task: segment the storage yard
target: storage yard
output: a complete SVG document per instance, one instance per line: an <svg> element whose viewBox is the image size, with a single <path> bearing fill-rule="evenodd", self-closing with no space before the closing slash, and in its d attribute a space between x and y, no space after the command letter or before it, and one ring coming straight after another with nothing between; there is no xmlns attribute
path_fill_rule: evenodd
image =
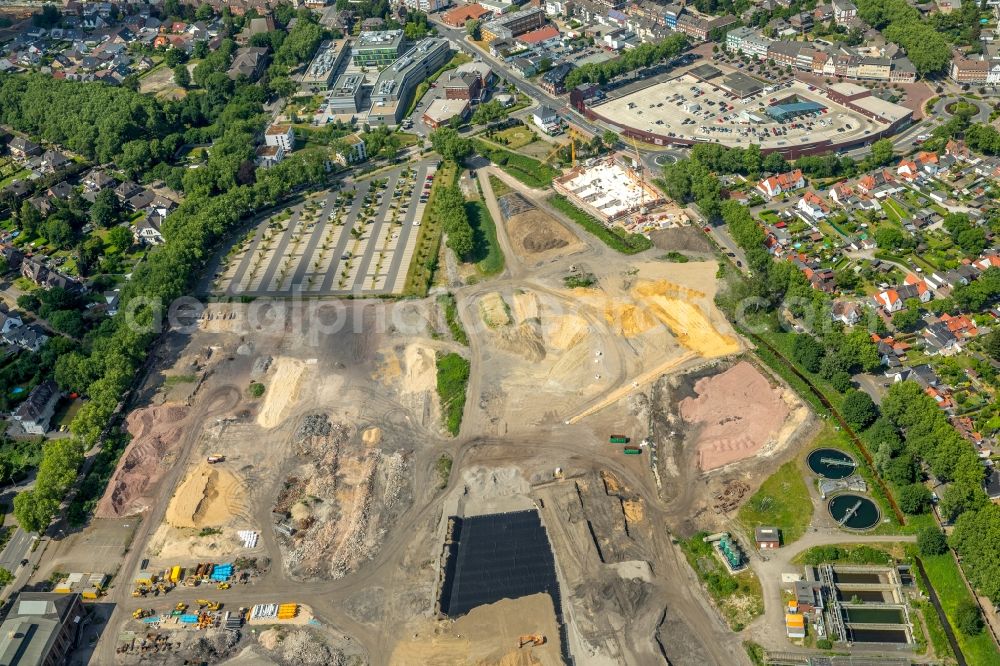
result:
<svg viewBox="0 0 1000 666"><path fill-rule="evenodd" d="M743 651L706 599L688 590L693 575L662 524L682 535L722 518L710 507L741 473L777 466L788 444L810 425L772 380L736 362L744 346L715 304L717 263L710 260L675 264L646 255L624 259L588 236L534 194L504 194L497 232L508 252L504 277L456 288L457 317L470 340L467 346L453 340L437 299L284 302L265 298L208 305L189 330L169 333L147 388L157 404L134 413L128 423L135 435L103 503L112 519L133 525L133 541L106 596L117 608L95 653L105 663L133 663L155 653L211 662L239 655L235 663L337 663L353 655L365 663L420 664L490 663L547 665L589 654L608 663L651 664L742 663ZM547 542L549 573L524 569L522 562L498 574L486 558L467 560L455 604L442 602L450 517L474 524L485 516L531 515ZM470 359L472 369L458 438L443 431L436 360L449 352ZM187 389L158 389L164 375L191 375ZM705 420L717 402L740 427ZM291 654L322 654L328 661L295 660ZM726 456L717 468L698 449ZM480 183L506 176L484 167ZM763 409L772 411L770 422L753 425ZM735 506L751 491L729 491ZM783 426L774 417L783 407L789 414ZM458 530L459 547L474 531Z"/></svg>

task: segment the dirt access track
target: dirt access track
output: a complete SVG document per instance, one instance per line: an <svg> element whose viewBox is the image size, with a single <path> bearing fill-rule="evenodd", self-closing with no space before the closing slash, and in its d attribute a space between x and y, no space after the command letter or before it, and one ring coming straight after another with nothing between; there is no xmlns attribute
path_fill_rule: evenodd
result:
<svg viewBox="0 0 1000 666"><path fill-rule="evenodd" d="M746 664L739 638L726 631L676 546L660 527L667 516L646 456L625 456L607 443L608 432L624 432L639 442L649 432L651 392L660 376L727 359L743 349L739 339L714 305L716 262L677 264L659 260L655 250L631 258L612 252L548 206L542 193L518 188L566 245L547 247L544 259L521 258L502 225L497 236L507 258L505 272L489 281L452 288L469 346L452 341L436 298L392 302L384 300L308 300L303 304L261 298L249 303L212 303L192 333L167 335L156 372L191 372L190 358L201 358L170 468L141 492L146 508L109 599L116 609L95 652L96 663L115 663L114 638L145 599L131 599L129 581L145 557L152 568L249 557L266 558L273 564L248 584L212 594L229 609L261 603L297 602L309 606L321 632L328 626L361 645L369 663L549 664L562 647L552 613L528 598L480 608L453 622L434 618L445 519L456 512L538 506L555 554L569 649L579 664L663 664ZM449 351L468 357L472 367L461 431L455 439L443 434L436 390L435 356ZM365 553L335 570L313 547L329 535L334 550ZM193 602L205 592L181 587L159 603ZM240 529L260 532L257 548L248 551L235 535ZM542 646L516 648L519 633L544 633ZM592 275L592 285L569 289L563 279L570 275ZM445 452L454 462L444 487L437 466ZM313 429L315 414L327 417L332 432ZM262 397L250 397L251 381L265 385ZM481 185L495 172L489 167L476 169ZM485 197L495 220L502 220L494 199ZM283 535L289 527L312 543ZM215 454L226 459L209 467L206 457ZM391 483L394 474L407 479L405 486ZM152 428L174 425L161 417Z"/></svg>

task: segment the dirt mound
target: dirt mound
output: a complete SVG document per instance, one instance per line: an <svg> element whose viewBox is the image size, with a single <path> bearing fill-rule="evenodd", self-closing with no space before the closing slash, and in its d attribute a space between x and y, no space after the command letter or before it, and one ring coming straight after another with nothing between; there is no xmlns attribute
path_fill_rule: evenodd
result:
<svg viewBox="0 0 1000 666"><path fill-rule="evenodd" d="M402 393L419 393L428 391L432 392L436 390L436 356L434 350L427 347L414 343L407 346L403 352L402 371Z"/></svg>
<svg viewBox="0 0 1000 666"><path fill-rule="evenodd" d="M234 517L231 507L243 504L244 488L236 476L226 469L203 462L193 469L177 489L167 510L166 522L175 527L201 528L206 527L219 527L229 522Z"/></svg>
<svg viewBox="0 0 1000 666"><path fill-rule="evenodd" d="M170 466L175 448L179 442L184 426L183 422L189 411L187 407L169 403L158 406L151 406L133 411L126 419L126 426L133 438L123 454L103 496L96 509L95 516L99 518L113 518L142 512L149 506L155 486Z"/></svg>
<svg viewBox="0 0 1000 666"><path fill-rule="evenodd" d="M537 324L530 322L526 322L515 327L502 329L497 334L495 338L498 348L513 354L520 356L529 361L536 362L543 360L546 355L546 348Z"/></svg>
<svg viewBox="0 0 1000 666"><path fill-rule="evenodd" d="M668 251L710 253L714 250L700 228L692 226L687 226L654 230L648 235L656 248Z"/></svg>
<svg viewBox="0 0 1000 666"><path fill-rule="evenodd" d="M699 463L702 470L708 471L754 455L777 435L789 413L788 406L777 389L772 388L767 379L749 363L742 362L722 373L700 379L695 384L696 398L686 398L679 403L680 416L687 422L702 425L695 444L699 453Z"/></svg>
<svg viewBox="0 0 1000 666"><path fill-rule="evenodd" d="M262 427L270 429L278 426L284 419L286 409L296 401L305 367L304 363L297 359L282 357L276 360L272 366L273 373L269 380L265 382L266 387L263 405L257 417L258 424Z"/></svg>
<svg viewBox="0 0 1000 666"><path fill-rule="evenodd" d="M381 442L382 436L382 430L378 427L373 426L365 430L362 434L362 440L365 445L369 447L377 446Z"/></svg>
<svg viewBox="0 0 1000 666"><path fill-rule="evenodd" d="M647 310L634 304L617 301L610 301L605 308L605 319L615 332L629 338L638 336L657 325L656 321Z"/></svg>
<svg viewBox="0 0 1000 666"><path fill-rule="evenodd" d="M581 245L576 237L560 223L545 212L529 207L512 215L507 221L507 232L516 253L532 261L543 260L551 256L556 256L576 250Z"/></svg>
<svg viewBox="0 0 1000 666"><path fill-rule="evenodd" d="M539 319L540 315L540 305L538 295L533 292L516 291L513 296L513 307L516 320L520 323L534 319Z"/></svg>

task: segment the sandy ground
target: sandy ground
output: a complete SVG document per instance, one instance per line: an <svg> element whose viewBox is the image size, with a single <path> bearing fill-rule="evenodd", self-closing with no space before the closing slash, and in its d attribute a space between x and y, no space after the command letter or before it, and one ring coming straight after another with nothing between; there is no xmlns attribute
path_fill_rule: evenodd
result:
<svg viewBox="0 0 1000 666"><path fill-rule="evenodd" d="M119 517L141 512L149 506L156 484L173 462L174 451L180 439L189 410L184 405L166 404L161 406L148 407L133 411L126 420L126 426L133 438L122 457L95 512L97 518Z"/></svg>
<svg viewBox="0 0 1000 666"><path fill-rule="evenodd" d="M789 410L778 389L772 388L767 379L749 363L741 362L723 373L700 379L695 385L696 398L686 398L679 403L681 417L689 423L702 425L696 441L700 468L706 472L754 455L777 435L789 414Z"/></svg>
<svg viewBox="0 0 1000 666"><path fill-rule="evenodd" d="M411 624L406 631L406 639L398 643L389 662L391 666L554 666L561 663L555 614L550 597L544 593L512 600L506 600L474 609L466 615L454 621L427 620ZM520 635L541 633L547 641L541 646L517 648Z"/></svg>
<svg viewBox="0 0 1000 666"><path fill-rule="evenodd" d="M244 504L244 490L238 478L228 470L203 461L190 471L185 479L178 488L167 510L166 520L171 526L183 528L221 527L230 522L235 513L229 507Z"/></svg>
<svg viewBox="0 0 1000 666"><path fill-rule="evenodd" d="M708 358L723 356L735 353L740 350L740 344L735 336L722 333L712 324L705 312L696 302L705 299L705 294L676 285L664 280L639 282L631 293L650 308L654 316L667 325L681 344L702 356Z"/></svg>
<svg viewBox="0 0 1000 666"><path fill-rule="evenodd" d="M286 357L276 358L272 364L269 378L265 378L265 391L263 404L257 416L257 423L264 428L275 428L283 421L287 409L296 402L305 370L305 363L300 360Z"/></svg>
<svg viewBox="0 0 1000 666"><path fill-rule="evenodd" d="M505 326L511 323L509 312L509 307L499 292L492 292L483 296L480 302L480 306L483 320L486 325L493 328Z"/></svg>

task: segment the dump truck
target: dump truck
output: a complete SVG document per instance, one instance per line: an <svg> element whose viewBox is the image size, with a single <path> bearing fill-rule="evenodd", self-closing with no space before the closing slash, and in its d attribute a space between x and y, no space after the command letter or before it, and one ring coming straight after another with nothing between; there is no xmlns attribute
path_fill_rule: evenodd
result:
<svg viewBox="0 0 1000 666"><path fill-rule="evenodd" d="M209 464L213 464L220 463L225 461L225 456L220 454L213 454L208 456L206 460Z"/></svg>
<svg viewBox="0 0 1000 666"><path fill-rule="evenodd" d="M175 584L180 582L183 571L182 567L174 565L170 572L170 581Z"/></svg>
<svg viewBox="0 0 1000 666"><path fill-rule="evenodd" d="M612 434L609 438L609 442L613 444L626 444L630 442L630 438L624 435L618 434Z"/></svg>

